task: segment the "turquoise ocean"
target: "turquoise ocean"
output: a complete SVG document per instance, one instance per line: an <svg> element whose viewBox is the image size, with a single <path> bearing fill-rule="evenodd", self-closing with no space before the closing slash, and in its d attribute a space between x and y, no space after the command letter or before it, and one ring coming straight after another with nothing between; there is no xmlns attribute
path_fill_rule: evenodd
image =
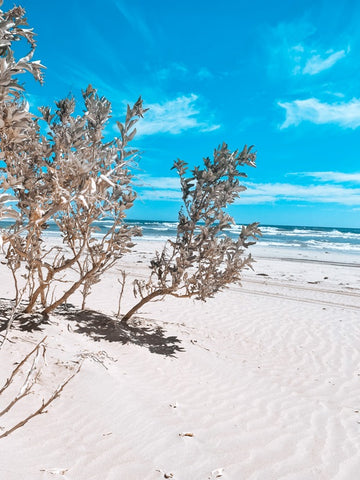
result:
<svg viewBox="0 0 360 480"><path fill-rule="evenodd" d="M357 254L360 256L360 228L309 227L305 226L261 225L262 236L258 241L259 246L290 249L296 249L319 252ZM145 240L162 241L176 237L176 222L167 221L145 220L128 220L127 223L141 227L144 236L139 241ZM233 225L226 233L231 237L235 238L241 232L241 225ZM105 232L111 222L104 220L97 223L99 230L99 235ZM47 235L52 236L58 235L57 229L54 224L50 223L47 230ZM0 228L6 228L9 224L4 221L0 221Z"/></svg>

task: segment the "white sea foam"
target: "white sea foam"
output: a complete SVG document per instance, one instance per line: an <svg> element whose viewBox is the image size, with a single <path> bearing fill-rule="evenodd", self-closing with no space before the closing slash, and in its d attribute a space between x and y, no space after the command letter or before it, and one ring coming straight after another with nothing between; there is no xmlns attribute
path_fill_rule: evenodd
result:
<svg viewBox="0 0 360 480"><path fill-rule="evenodd" d="M350 252L356 254L360 254L360 229L339 229L333 228L329 229L301 227L261 226L262 235L257 242L260 246L274 248L281 247L302 249L307 251L312 250L319 251ZM170 238L173 239L176 235L177 222L145 221L130 221L129 224L143 228L143 236L134 238L135 241L165 241ZM110 219L105 219L94 224L100 229L94 234L95 238L101 239L106 231L113 224ZM242 228L242 224L235 224L226 229L224 233L236 238L241 232ZM49 222L49 228L44 233L47 238L54 238L60 235L53 222ZM8 222L2 222L3 228L7 228Z"/></svg>
<svg viewBox="0 0 360 480"><path fill-rule="evenodd" d="M147 236L136 237L136 239L133 239L137 242L136 243L144 241L160 241L165 242L169 239L171 239L171 237L170 236L156 235L145 235Z"/></svg>
<svg viewBox="0 0 360 480"><path fill-rule="evenodd" d="M291 248L296 247L300 248L304 247L304 245L300 243L294 243L290 244L285 242L276 241L278 242L267 241L263 241L263 240L259 242L259 245L263 246L276 247L282 247Z"/></svg>
<svg viewBox="0 0 360 480"><path fill-rule="evenodd" d="M309 241L305 243L312 248L318 249L329 250L337 250L348 251L359 252L360 254L360 244L354 244L346 242L339 243L331 242L319 242L315 240L309 240Z"/></svg>

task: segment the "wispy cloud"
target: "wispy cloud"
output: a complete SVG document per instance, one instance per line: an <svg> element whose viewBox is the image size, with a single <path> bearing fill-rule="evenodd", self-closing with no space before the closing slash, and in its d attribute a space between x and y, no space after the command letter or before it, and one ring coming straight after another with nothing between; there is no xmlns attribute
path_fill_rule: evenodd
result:
<svg viewBox="0 0 360 480"><path fill-rule="evenodd" d="M311 24L305 21L299 21L297 22L279 23L275 28L271 29L267 39L270 56L269 70L270 76L278 75L283 76L286 71L288 75L316 75L333 67L350 52L350 47L344 48L332 48L319 46L318 40L317 29Z"/></svg>
<svg viewBox="0 0 360 480"><path fill-rule="evenodd" d="M307 60L305 65L301 73L307 74L314 75L319 73L330 68L336 64L340 60L345 57L347 52L344 50L340 50L336 52L328 52L328 55L325 57L323 57L319 54L314 54Z"/></svg>
<svg viewBox="0 0 360 480"><path fill-rule="evenodd" d="M197 73L196 76L201 80L205 80L210 79L214 77L213 73L207 68L205 67L201 67Z"/></svg>
<svg viewBox="0 0 360 480"><path fill-rule="evenodd" d="M180 182L178 177L154 177L147 175L141 175L137 177L135 183L140 200L175 201L180 201L182 196L180 186Z"/></svg>
<svg viewBox="0 0 360 480"><path fill-rule="evenodd" d="M145 117L138 125L138 135L149 135L161 133L173 134L177 135L187 130L195 129L201 132L210 132L219 128L221 126L208 120L210 115L201 111L198 100L200 99L196 94L191 94L186 96L181 96L174 99L161 103L145 104L149 109Z"/></svg>
<svg viewBox="0 0 360 480"><path fill-rule="evenodd" d="M295 100L291 102L278 102L278 105L286 110L286 119L280 128L283 129L293 125L297 126L303 121L308 121L317 124L336 124L344 128L349 128L354 129L360 126L360 99L354 98L348 102L337 103L329 104L331 103L322 102L316 98L310 98L303 100Z"/></svg>
<svg viewBox="0 0 360 480"><path fill-rule="evenodd" d="M142 200L163 201L179 202L182 197L180 191L161 189L155 189L153 190L147 189L145 190L141 190L138 195L138 198Z"/></svg>
<svg viewBox="0 0 360 480"><path fill-rule="evenodd" d="M143 188L158 189L166 189L180 192L180 181L178 177L153 177L149 175L139 175L136 179L136 185Z"/></svg>
<svg viewBox="0 0 360 480"><path fill-rule="evenodd" d="M152 34L150 29L139 11L134 9L133 2L126 2L123 0L116 0L115 4L117 8L122 15L134 30L136 30L147 42L151 44L154 42Z"/></svg>
<svg viewBox="0 0 360 480"><path fill-rule="evenodd" d="M330 204L337 204L348 206L360 207L360 188L355 188L332 184L304 185L288 183L262 183L246 182L247 190L241 193L240 197L235 203L240 205L277 203L278 202L295 202L307 204L311 203ZM181 201L181 192L178 178L174 177L153 177L144 175L140 177L137 182L139 190L139 197L144 200L154 200ZM333 177L340 181L340 176L339 172L304 172L304 175L308 174L322 180L330 179Z"/></svg>
<svg viewBox="0 0 360 480"><path fill-rule="evenodd" d="M360 188L348 188L338 185L308 185L308 186L286 183L276 183L272 184L266 183L247 183L248 189L242 193L241 198L237 203L242 204L255 204L274 203L280 201L285 201L311 203L321 203L338 204L350 206L360 206Z"/></svg>
<svg viewBox="0 0 360 480"><path fill-rule="evenodd" d="M98 71L94 69L90 69L81 64L75 65L74 63L70 63L64 66L65 72L71 75L73 84L78 90L85 89L90 83L97 89L100 96L105 96L110 100L112 104L117 106L121 105L121 110L124 110L123 99L126 94L124 88L120 90L118 85L103 75ZM133 101L136 101L136 97Z"/></svg>
<svg viewBox="0 0 360 480"><path fill-rule="evenodd" d="M210 132L219 129L220 125L214 122L214 114L210 111L203 98L193 93L180 96L160 102L155 101L151 99L164 98L165 94L159 89L155 90L148 86L143 96L144 100L144 107L149 109L145 116L137 125L137 137L159 133L177 135L189 130L196 130L202 132ZM114 119L122 118L126 108L127 103L132 105L137 99L137 97L130 97L130 91L143 91L140 81L138 87L132 87L129 85L122 85L122 88L99 75L98 73L85 68L80 68L70 64L68 68L77 84L82 88L86 88L89 82L98 88L98 92L100 96L104 95L111 101ZM178 68L182 68L180 64Z"/></svg>
<svg viewBox="0 0 360 480"><path fill-rule="evenodd" d="M290 175L314 178L322 182L343 183L356 183L354 184L360 183L360 173L349 173L329 171L322 171L318 172L303 172L291 173L287 174Z"/></svg>
<svg viewBox="0 0 360 480"><path fill-rule="evenodd" d="M274 27L266 31L265 43L269 55L268 72L271 77L279 77L283 78L287 75L299 73L301 70L301 64L304 53L304 42L315 33L315 27L306 21L298 21L296 22L283 22L279 23Z"/></svg>
<svg viewBox="0 0 360 480"><path fill-rule="evenodd" d="M172 62L171 64L164 67L155 72L155 76L160 80L167 80L171 78L177 76L175 77L181 76L183 77L188 75L189 71L188 67L181 63L176 62Z"/></svg>
<svg viewBox="0 0 360 480"><path fill-rule="evenodd" d="M191 80L201 81L208 80L215 78L215 75L207 68L203 66L198 67L195 69L188 66L183 63L175 62L171 62L171 63L157 70L151 71L152 75L156 77L157 80L164 81L173 81L174 79Z"/></svg>

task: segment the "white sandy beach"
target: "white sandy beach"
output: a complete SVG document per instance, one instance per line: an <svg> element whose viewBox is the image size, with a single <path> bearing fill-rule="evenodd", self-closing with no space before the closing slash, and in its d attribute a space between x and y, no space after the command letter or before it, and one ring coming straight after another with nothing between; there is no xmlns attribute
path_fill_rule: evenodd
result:
<svg viewBox="0 0 360 480"><path fill-rule="evenodd" d="M327 255L306 257L300 252L273 252L258 247L254 250L257 261L254 272L246 270L242 287L234 286L205 303L171 298L147 305L141 313L142 325L152 328L144 332L143 327L121 330L106 316L116 312L119 288L115 272L108 274L89 298L88 307L105 315L89 312L77 316L73 309L52 318L42 331L24 332L14 328L0 353L0 388L16 363L46 335L47 361L35 392L21 400L17 406L1 418L0 426L6 429L37 408L83 359L82 368L43 414L37 416L7 437L0 440L0 480L66 479L71 480L205 480L218 478L239 480L357 480L360 469L360 267L356 257ZM141 241L126 261L139 274L145 273L146 261L154 243ZM0 298L12 298L10 278L5 266L1 265ZM14 385L0 400L0 411L19 386ZM81 302L77 293L70 300L76 307ZM123 309L133 300L126 295Z"/></svg>

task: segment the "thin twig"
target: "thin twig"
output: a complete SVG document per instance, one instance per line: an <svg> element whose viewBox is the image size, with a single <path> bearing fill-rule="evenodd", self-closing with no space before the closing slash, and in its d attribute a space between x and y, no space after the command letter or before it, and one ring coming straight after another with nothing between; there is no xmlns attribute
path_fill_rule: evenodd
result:
<svg viewBox="0 0 360 480"><path fill-rule="evenodd" d="M30 281L28 277L25 286L19 291L21 292L16 291L16 297L15 303L11 311L10 317L7 323L6 329L4 334L2 335L3 337L1 341L0 339L0 351L3 346L6 340L12 325L15 319L18 308L26 291Z"/></svg>
<svg viewBox="0 0 360 480"><path fill-rule="evenodd" d="M38 362L41 357L45 359L46 348L44 344L40 344L37 350L36 355L29 370L25 380L18 393L2 411L0 411L0 417L7 413L16 403L29 394L34 384L36 383L41 372L41 369L37 369ZM42 347L42 353L40 353L40 347Z"/></svg>
<svg viewBox="0 0 360 480"><path fill-rule="evenodd" d="M30 420L36 416L43 413L46 408L58 397L59 397L61 393L65 387L76 374L80 371L82 365L81 363L76 370L66 381L62 383L48 399L46 402L43 400L41 407L24 419L0 435L0 439L6 437L12 433L19 428L26 424Z"/></svg>
<svg viewBox="0 0 360 480"><path fill-rule="evenodd" d="M1 394L9 387L13 380L15 376L18 372L20 369L33 354L33 353L39 349L41 344L45 341L47 337L45 336L34 348L30 353L26 355L13 371L10 376L6 381L4 385L2 386L0 390L0 394Z"/></svg>
<svg viewBox="0 0 360 480"><path fill-rule="evenodd" d="M121 308L121 303L124 291L124 289L126 281L126 273L125 271L121 271L122 280L117 279L121 286L121 288L119 296L118 305L117 318L120 318Z"/></svg>

